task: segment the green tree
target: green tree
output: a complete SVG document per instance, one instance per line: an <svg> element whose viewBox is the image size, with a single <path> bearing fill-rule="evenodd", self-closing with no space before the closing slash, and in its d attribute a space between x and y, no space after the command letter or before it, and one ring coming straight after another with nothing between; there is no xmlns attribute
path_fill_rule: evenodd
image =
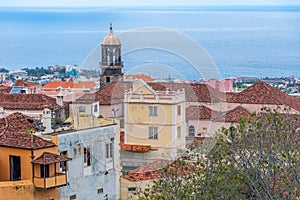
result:
<svg viewBox="0 0 300 200"><path fill-rule="evenodd" d="M268 111L262 113L241 119L238 125L225 128L213 138L213 147L209 148L210 145L204 145L194 151L195 161L179 159L180 164L190 170L188 174L179 174L172 168L166 168L161 179L154 181L153 188L141 190L139 194L140 199L229 199L300 199L300 184L299 180L300 164L300 135L299 131L300 121L298 115L282 114L275 111Z"/></svg>

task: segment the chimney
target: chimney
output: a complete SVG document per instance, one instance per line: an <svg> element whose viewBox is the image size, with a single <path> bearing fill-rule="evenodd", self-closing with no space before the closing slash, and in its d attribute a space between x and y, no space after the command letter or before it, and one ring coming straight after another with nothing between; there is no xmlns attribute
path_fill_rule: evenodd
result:
<svg viewBox="0 0 300 200"><path fill-rule="evenodd" d="M44 108L42 116L42 120L41 120L43 124L43 126L47 129L45 129L44 133L52 133L53 131L52 127L51 126L52 118L52 114L50 109L46 108Z"/></svg>
<svg viewBox="0 0 300 200"><path fill-rule="evenodd" d="M63 100L63 95L59 94L56 96L56 103L60 106L62 107L64 105Z"/></svg>

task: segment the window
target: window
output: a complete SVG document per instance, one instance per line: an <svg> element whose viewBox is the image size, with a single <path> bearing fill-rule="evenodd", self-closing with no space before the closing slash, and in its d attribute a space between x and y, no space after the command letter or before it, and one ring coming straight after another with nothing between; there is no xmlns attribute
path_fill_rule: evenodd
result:
<svg viewBox="0 0 300 200"><path fill-rule="evenodd" d="M156 127L150 127L149 130L149 139L158 139L158 128Z"/></svg>
<svg viewBox="0 0 300 200"><path fill-rule="evenodd" d="M67 163L65 160L64 162L60 162L59 165L59 170L60 172L64 172L67 171ZM67 151L64 151L60 152L60 155L66 157L67 157Z"/></svg>
<svg viewBox="0 0 300 200"><path fill-rule="evenodd" d="M177 115L180 116L181 114L181 106L179 106L181 105L177 106Z"/></svg>
<svg viewBox="0 0 300 200"><path fill-rule="evenodd" d="M85 112L85 106L79 106L79 112Z"/></svg>
<svg viewBox="0 0 300 200"><path fill-rule="evenodd" d="M106 159L111 159L113 156L113 143L111 142L112 143L107 143L106 146Z"/></svg>
<svg viewBox="0 0 300 200"><path fill-rule="evenodd" d="M179 127L181 126L177 127L177 137L181 137L181 127Z"/></svg>
<svg viewBox="0 0 300 200"><path fill-rule="evenodd" d="M83 157L84 161L84 165L85 167L90 166L91 166L91 158L90 147L84 147L84 156Z"/></svg>
<svg viewBox="0 0 300 200"><path fill-rule="evenodd" d="M70 200L76 200L76 194L70 196Z"/></svg>
<svg viewBox="0 0 300 200"><path fill-rule="evenodd" d="M102 194L103 192L103 188L99 188L101 189L97 189L97 194Z"/></svg>
<svg viewBox="0 0 300 200"><path fill-rule="evenodd" d="M129 186L128 191L133 192L134 192L138 189L135 187L130 187Z"/></svg>
<svg viewBox="0 0 300 200"><path fill-rule="evenodd" d="M195 135L195 129L193 125L189 126L189 135L190 137L194 137Z"/></svg>
<svg viewBox="0 0 300 200"><path fill-rule="evenodd" d="M98 110L98 105L94 105L94 112L97 112Z"/></svg>
<svg viewBox="0 0 300 200"><path fill-rule="evenodd" d="M40 172L41 178L48 178L49 176L49 165L48 164L46 165L40 165Z"/></svg>
<svg viewBox="0 0 300 200"><path fill-rule="evenodd" d="M10 180L13 181L17 180L21 180L21 158L18 156L9 156L10 160Z"/></svg>
<svg viewBox="0 0 300 200"><path fill-rule="evenodd" d="M149 116L157 116L157 106L149 106Z"/></svg>

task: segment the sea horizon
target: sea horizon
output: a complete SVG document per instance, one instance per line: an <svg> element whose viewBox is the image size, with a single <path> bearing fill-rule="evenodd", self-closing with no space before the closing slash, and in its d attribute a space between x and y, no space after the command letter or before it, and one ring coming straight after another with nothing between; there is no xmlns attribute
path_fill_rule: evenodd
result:
<svg viewBox="0 0 300 200"><path fill-rule="evenodd" d="M179 6L163 7L150 7L146 6L130 7L6 7L0 7L0 27L2 31L0 35L0 55L0 66L11 70L24 68L45 67L53 65L71 65L76 64L81 66L85 59L94 48L98 45L107 33L111 21L116 35L129 30L148 27L165 28L179 32L194 40L201 45L216 64L223 78L239 76L271 77L292 76L300 76L300 27L297 23L300 19L300 5L292 6L209 6L183 7ZM172 68L180 75L190 80L195 80L199 79L191 69L190 64L167 52L162 53L149 50L123 55L124 66L124 73L129 72L139 66L148 65L166 65ZM145 69L138 68L142 72L154 76L160 75ZM95 70L99 66L88 66Z"/></svg>

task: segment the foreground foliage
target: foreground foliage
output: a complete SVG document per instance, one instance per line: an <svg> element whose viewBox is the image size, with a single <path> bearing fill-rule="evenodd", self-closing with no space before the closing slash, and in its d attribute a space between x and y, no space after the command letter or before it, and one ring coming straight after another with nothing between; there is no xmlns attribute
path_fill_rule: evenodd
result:
<svg viewBox="0 0 300 200"><path fill-rule="evenodd" d="M299 127L300 123L299 116L267 111L258 115L254 115L241 119L238 125L223 129L221 133L217 134L212 142L202 145L198 148L194 149L193 153L194 161L181 158L176 161L176 165L181 167L166 168L160 180L155 180L152 189L142 189L139 194L140 199L167 199L169 200L182 199L266 199L270 200L277 199L300 199L300 182L299 178L300 170L300 136ZM190 173L182 173L182 168L183 168Z"/></svg>

